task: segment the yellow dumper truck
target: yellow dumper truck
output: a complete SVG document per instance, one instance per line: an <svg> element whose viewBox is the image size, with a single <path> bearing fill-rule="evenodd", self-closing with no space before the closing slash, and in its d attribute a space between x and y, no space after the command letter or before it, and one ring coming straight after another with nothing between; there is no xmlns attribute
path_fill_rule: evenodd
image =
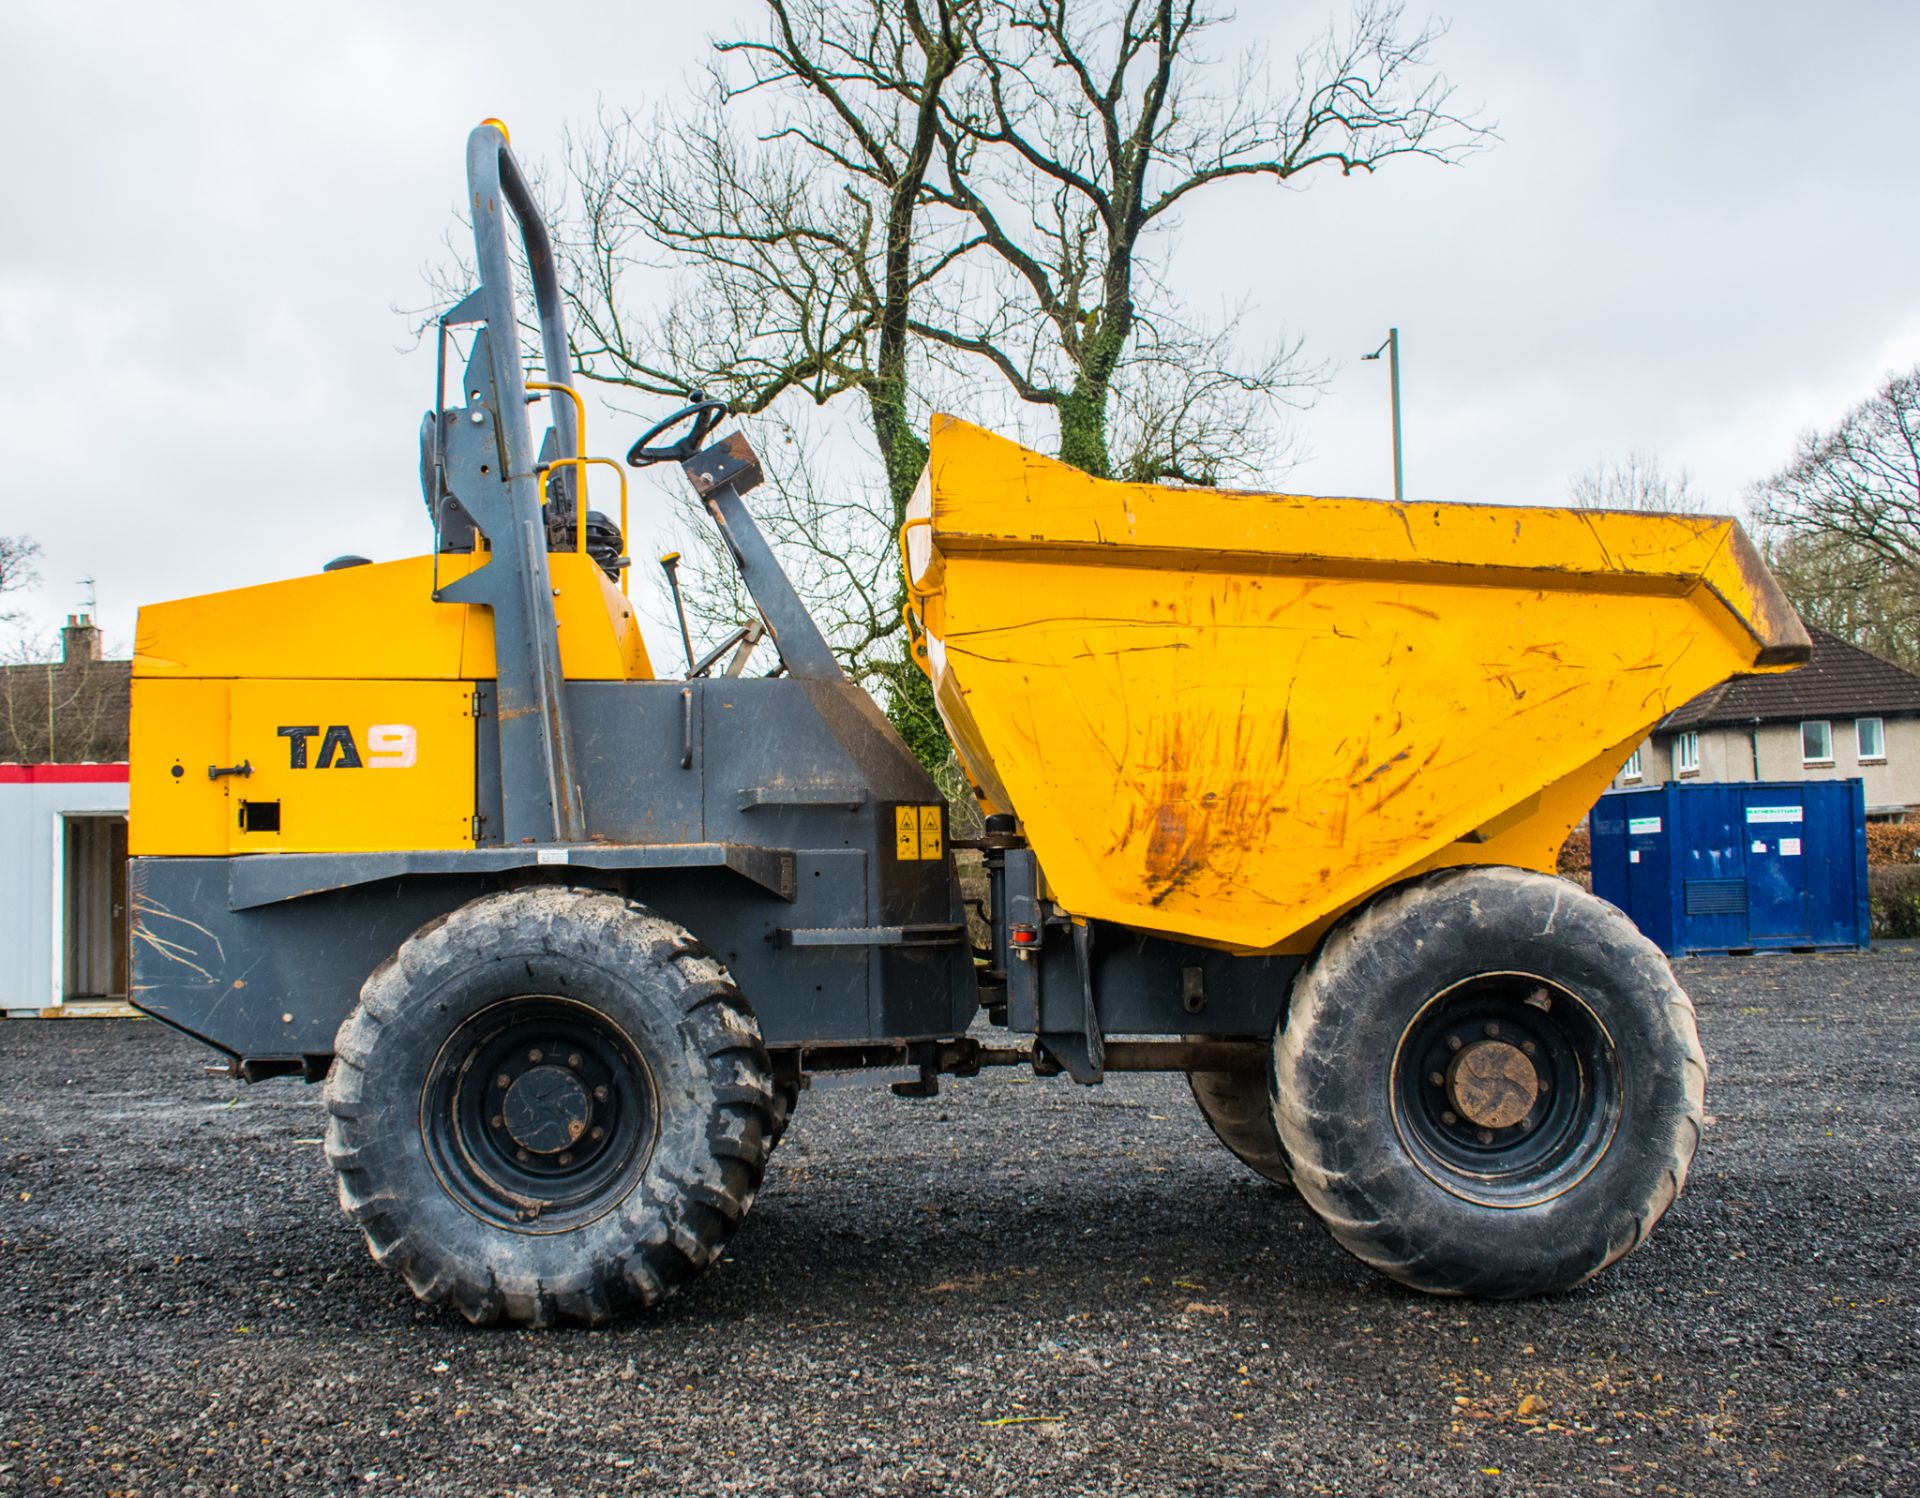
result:
<svg viewBox="0 0 1920 1498"><path fill-rule="evenodd" d="M1668 710L1734 673L1792 668L1808 639L1739 527L1725 519L1199 491L1097 481L951 417L935 419L929 469L899 537L911 638L982 813L988 940L977 950L965 917L946 802L864 691L848 681L743 502L762 474L752 446L699 394L632 445L629 464L679 463L725 541L759 617L676 675L655 670L628 599L627 515L587 507L585 434L548 236L501 129L487 123L467 143L479 286L441 319L441 376L420 436L427 553L142 609L135 657L131 837L135 1002L224 1052L237 1075L324 1080L340 1199L378 1260L475 1321L593 1321L658 1300L714 1260L751 1203L768 1156L812 1076L856 1068L906 1069L908 1096L1000 1064L1096 1085L1111 1071L1183 1071L1212 1130L1255 1171L1298 1190L1347 1249L1413 1287L1503 1297L1571 1286L1636 1246L1681 1188L1699 1133L1705 1072L1690 1005L1661 955L1618 911L1553 875L1558 848L1631 749ZM545 372L529 376L517 333L509 220L522 236Z"/></svg>

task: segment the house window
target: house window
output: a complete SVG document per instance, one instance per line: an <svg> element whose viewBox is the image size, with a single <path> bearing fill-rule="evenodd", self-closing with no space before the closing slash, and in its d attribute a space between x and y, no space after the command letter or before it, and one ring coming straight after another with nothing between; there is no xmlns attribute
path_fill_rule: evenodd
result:
<svg viewBox="0 0 1920 1498"><path fill-rule="evenodd" d="M1636 748L1623 767L1620 773L1620 779L1624 781L1636 781L1641 779L1643 774L1642 749Z"/></svg>
<svg viewBox="0 0 1920 1498"><path fill-rule="evenodd" d="M1832 764L1833 760L1833 747L1830 721L1824 720L1809 720L1801 722L1802 757L1804 766Z"/></svg>
<svg viewBox="0 0 1920 1498"><path fill-rule="evenodd" d="M1861 762L1884 761L1886 757L1883 720L1877 717L1855 719L1857 757Z"/></svg>
<svg viewBox="0 0 1920 1498"><path fill-rule="evenodd" d="M1672 745L1672 759L1675 776L1698 775L1700 767L1698 732L1688 731L1676 735Z"/></svg>

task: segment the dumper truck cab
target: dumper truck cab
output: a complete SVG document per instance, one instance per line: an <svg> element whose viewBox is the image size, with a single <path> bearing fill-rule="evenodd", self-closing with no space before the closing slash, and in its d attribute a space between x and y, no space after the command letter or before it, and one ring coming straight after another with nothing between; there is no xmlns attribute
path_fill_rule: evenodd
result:
<svg viewBox="0 0 1920 1498"><path fill-rule="evenodd" d="M1112 1071L1183 1071L1213 1132L1275 1186L1296 1188L1349 1250L1418 1289L1505 1297L1573 1285L1635 1246L1680 1190L1701 1126L1704 1067L1689 1003L1663 958L1618 911L1553 874L1559 847L1629 751L1666 711L1736 672L1791 668L1807 638L1737 525L1720 519L1180 490L1095 480L952 417L935 418L928 472L899 536L909 633L978 806L963 837L934 781L836 659L745 502L764 475L749 439L698 393L631 446L628 464L679 464L737 568L755 619L672 672L651 657L632 604L625 476L617 518L588 507L589 456L549 238L502 130L489 121L467 142L478 286L441 318L439 386L420 435L427 552L143 608L134 660L131 841L134 1002L219 1050L239 1077L324 1080L338 1196L380 1262L475 1321L597 1321L661 1299L713 1260L748 1209L788 1117L822 1073L887 1068L908 1097L998 1064L1094 1086ZM521 234L543 367L530 375L519 337L509 220ZM984 922L969 929L959 858L985 867Z"/></svg>

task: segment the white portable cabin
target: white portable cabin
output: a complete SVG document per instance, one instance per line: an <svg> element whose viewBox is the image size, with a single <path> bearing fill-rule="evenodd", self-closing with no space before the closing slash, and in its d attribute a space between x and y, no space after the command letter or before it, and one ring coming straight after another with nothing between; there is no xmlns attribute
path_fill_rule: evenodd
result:
<svg viewBox="0 0 1920 1498"><path fill-rule="evenodd" d="M132 1013L127 1007L127 852L128 770L126 764L0 764L0 985L0 1005L10 1017Z"/></svg>

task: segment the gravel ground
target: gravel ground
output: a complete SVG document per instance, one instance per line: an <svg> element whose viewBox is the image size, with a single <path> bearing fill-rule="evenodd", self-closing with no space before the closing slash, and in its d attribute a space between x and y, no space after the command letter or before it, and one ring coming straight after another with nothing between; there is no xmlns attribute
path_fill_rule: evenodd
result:
<svg viewBox="0 0 1920 1498"><path fill-rule="evenodd" d="M864 1088L809 1093L727 1261L665 1309L600 1332L489 1332L415 1305L398 1279L377 1269L333 1206L317 1088L209 1079L198 1047L152 1024L105 1021L0 1024L0 1247L9 1313L0 1322L0 1491L203 1492L775 1493L1516 1494L1920 1491L1915 1123L1920 1122L1920 947L1682 964L1713 1067L1710 1126L1687 1193L1644 1249L1582 1291L1542 1303L1484 1304L1421 1299L1372 1276L1335 1247L1294 1196L1257 1180L1209 1138L1179 1078L1122 1078L1090 1092L1006 1073L955 1083L937 1100L907 1103Z"/></svg>

